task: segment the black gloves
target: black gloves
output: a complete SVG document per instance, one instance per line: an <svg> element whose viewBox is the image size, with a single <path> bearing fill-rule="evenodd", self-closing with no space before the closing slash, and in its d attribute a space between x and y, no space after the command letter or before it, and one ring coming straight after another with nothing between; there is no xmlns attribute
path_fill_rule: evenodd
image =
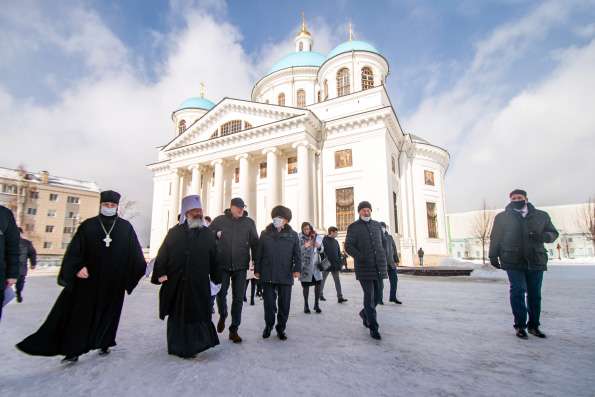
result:
<svg viewBox="0 0 595 397"><path fill-rule="evenodd" d="M501 265L497 257L493 258L490 258L490 262L492 266L498 269L501 269Z"/></svg>
<svg viewBox="0 0 595 397"><path fill-rule="evenodd" d="M528 234L529 239L535 242L541 243L543 242L543 238L540 233L538 233L534 231L529 231Z"/></svg>

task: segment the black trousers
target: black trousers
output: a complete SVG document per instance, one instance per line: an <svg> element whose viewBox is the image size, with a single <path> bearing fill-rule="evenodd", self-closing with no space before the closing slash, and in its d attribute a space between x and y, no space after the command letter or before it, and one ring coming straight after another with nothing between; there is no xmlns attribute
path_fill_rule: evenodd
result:
<svg viewBox="0 0 595 397"><path fill-rule="evenodd" d="M260 290L259 280L254 278L253 279L247 280L245 287L244 298L244 300L247 300L246 297L248 286L249 285L251 285L251 289L250 302L254 302L255 292Z"/></svg>
<svg viewBox="0 0 595 397"><path fill-rule="evenodd" d="M232 305L231 310L232 322L229 329L237 331L240 325L243 305L243 299L245 292L247 270L229 271L222 270L222 280L221 289L217 296L217 303L219 315L225 319L228 315L227 297L228 291L231 283L232 291Z"/></svg>
<svg viewBox="0 0 595 397"><path fill-rule="evenodd" d="M393 301L397 300L397 289L398 277L397 270L392 268L393 267L389 267L388 272L390 285L390 289L389 300Z"/></svg>
<svg viewBox="0 0 595 397"><path fill-rule="evenodd" d="M18 277L15 287L16 285L16 292L17 296L21 294L24 288L26 275L21 275Z"/></svg>
<svg viewBox="0 0 595 397"><path fill-rule="evenodd" d="M378 330L379 326L377 321L376 306L378 301L379 287L379 280L359 280L362 288L364 297L363 301L364 307L361 313L364 315L371 330Z"/></svg>
<svg viewBox="0 0 595 397"><path fill-rule="evenodd" d="M375 291L375 297L376 303L377 305L383 303L383 299L384 283L383 279L379 279L378 282L378 286L376 290Z"/></svg>
<svg viewBox="0 0 595 397"><path fill-rule="evenodd" d="M272 328L275 324L275 315L277 315L277 331L285 331L290 309L292 285L286 285L267 283L262 283L264 303L264 314L266 326Z"/></svg>

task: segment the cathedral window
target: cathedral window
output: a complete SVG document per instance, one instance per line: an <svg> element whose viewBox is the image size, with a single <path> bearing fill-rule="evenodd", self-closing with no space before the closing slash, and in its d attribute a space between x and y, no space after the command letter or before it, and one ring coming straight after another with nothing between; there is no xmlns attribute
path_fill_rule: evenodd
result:
<svg viewBox="0 0 595 397"><path fill-rule="evenodd" d="M366 90L374 87L374 78L372 69L369 67L363 67L361 71L362 86L362 90Z"/></svg>
<svg viewBox="0 0 595 397"><path fill-rule="evenodd" d="M181 134L186 128L186 122L185 120L181 120L178 125L178 133Z"/></svg>
<svg viewBox="0 0 595 397"><path fill-rule="evenodd" d="M214 139L214 138L218 137L218 130L215 130L212 134L210 138L210 139Z"/></svg>
<svg viewBox="0 0 595 397"><path fill-rule="evenodd" d="M433 186L435 185L434 176L434 172L426 170L424 172L424 177L425 185Z"/></svg>
<svg viewBox="0 0 595 397"><path fill-rule="evenodd" d="M335 152L335 168L342 168L351 167L352 165L352 150L350 149L346 149L344 150L340 150Z"/></svg>
<svg viewBox="0 0 595 397"><path fill-rule="evenodd" d="M337 81L337 95L339 96L348 95L350 92L350 86L349 69L345 68L341 68L337 73L336 79Z"/></svg>
<svg viewBox="0 0 595 397"><path fill-rule="evenodd" d="M300 42L299 45L299 51L303 51L303 42Z"/></svg>
<svg viewBox="0 0 595 397"><path fill-rule="evenodd" d="M438 229L437 220L436 203L426 202L427 217L428 231L428 238L438 238Z"/></svg>
<svg viewBox="0 0 595 397"><path fill-rule="evenodd" d="M252 124L246 121L244 121L244 129L248 129L253 127Z"/></svg>
<svg viewBox="0 0 595 397"><path fill-rule="evenodd" d="M239 132L242 130L242 121L240 120L233 120L223 124L220 128L220 134L221 136L225 136Z"/></svg>
<svg viewBox="0 0 595 397"><path fill-rule="evenodd" d="M317 93L317 102L321 102L321 93L319 90Z"/></svg>
<svg viewBox="0 0 595 397"><path fill-rule="evenodd" d="M240 179L240 169L236 167L234 170L234 181L235 183L239 183Z"/></svg>
<svg viewBox="0 0 595 397"><path fill-rule="evenodd" d="M306 95L304 90L303 89L299 89L297 92L297 107L304 108L305 106L306 98L305 100Z"/></svg>
<svg viewBox="0 0 595 397"><path fill-rule="evenodd" d="M393 206L394 226L394 231L397 235L399 233L398 216L398 204L397 193L393 192Z"/></svg>
<svg viewBox="0 0 595 397"><path fill-rule="evenodd" d="M396 158L393 156L391 156L391 169L393 174L396 174Z"/></svg>
<svg viewBox="0 0 595 397"><path fill-rule="evenodd" d="M339 231L346 231L348 226L354 221L355 214L354 209L354 201L353 186L348 188L342 188L336 190L336 221L337 227Z"/></svg>
<svg viewBox="0 0 595 397"><path fill-rule="evenodd" d="M327 100L328 98L328 80L325 79L323 84L324 92L324 100Z"/></svg>
<svg viewBox="0 0 595 397"><path fill-rule="evenodd" d="M280 93L278 96L278 105L283 106L285 106L285 95L284 93Z"/></svg>
<svg viewBox="0 0 595 397"><path fill-rule="evenodd" d="M267 162L263 162L259 164L259 177L262 179L267 178Z"/></svg>
<svg viewBox="0 0 595 397"><path fill-rule="evenodd" d="M290 174L296 174L298 170L297 165L297 157L289 157L287 160L287 173Z"/></svg>

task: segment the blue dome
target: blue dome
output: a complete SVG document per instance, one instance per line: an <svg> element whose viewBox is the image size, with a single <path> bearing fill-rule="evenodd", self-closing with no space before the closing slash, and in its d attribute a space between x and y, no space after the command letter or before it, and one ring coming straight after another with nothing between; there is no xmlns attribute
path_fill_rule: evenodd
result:
<svg viewBox="0 0 595 397"><path fill-rule="evenodd" d="M215 105L216 104L206 98L196 97L192 97L187 99L181 104L179 109L190 108L197 108L201 109L208 110L212 109Z"/></svg>
<svg viewBox="0 0 595 397"><path fill-rule="evenodd" d="M379 51L373 46L367 42L354 40L355 41L348 41L343 43L336 47L328 54L327 59L329 59L346 52L357 51L364 51L373 52L379 54Z"/></svg>
<svg viewBox="0 0 595 397"><path fill-rule="evenodd" d="M326 58L323 54L317 52L305 51L298 52L294 52L287 55L279 61L273 65L269 71L269 74L283 69L291 67L310 66L319 67L324 62Z"/></svg>

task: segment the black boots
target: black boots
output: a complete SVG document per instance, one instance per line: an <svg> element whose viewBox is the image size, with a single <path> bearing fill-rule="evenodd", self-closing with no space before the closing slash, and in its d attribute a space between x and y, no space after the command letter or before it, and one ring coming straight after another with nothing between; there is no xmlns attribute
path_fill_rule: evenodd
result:
<svg viewBox="0 0 595 397"><path fill-rule="evenodd" d="M326 301L325 297L322 295L320 297L320 301Z"/></svg>
<svg viewBox="0 0 595 397"><path fill-rule="evenodd" d="M319 314L321 313L321 310L319 306L317 305L315 305L314 308L315 312Z"/></svg>
<svg viewBox="0 0 595 397"><path fill-rule="evenodd" d="M308 303L305 303L304 308L304 313L306 314L310 314L311 312L309 308L309 307Z"/></svg>
<svg viewBox="0 0 595 397"><path fill-rule="evenodd" d="M278 327L276 327L277 335L279 339L283 341L287 340L287 336L284 330L282 330Z"/></svg>
<svg viewBox="0 0 595 397"><path fill-rule="evenodd" d="M390 299L390 302L392 302L396 304L402 304L402 302L395 298L396 299Z"/></svg>
<svg viewBox="0 0 595 397"><path fill-rule="evenodd" d="M221 316L219 319L217 326L217 331L218 333L222 333L225 329L225 322L226 318Z"/></svg>
<svg viewBox="0 0 595 397"><path fill-rule="evenodd" d="M99 354L101 356L105 356L109 354L110 354L110 349L108 348L101 348Z"/></svg>
<svg viewBox="0 0 595 397"><path fill-rule="evenodd" d="M66 356L60 361L63 363L68 364L75 363L77 362L79 357L77 356Z"/></svg>
<svg viewBox="0 0 595 397"><path fill-rule="evenodd" d="M265 326L265 328L263 332L262 337L265 339L270 337L272 329L268 326Z"/></svg>
<svg viewBox="0 0 595 397"><path fill-rule="evenodd" d="M343 303L348 301L349 300L342 297L339 297L338 299L338 303Z"/></svg>
<svg viewBox="0 0 595 397"><path fill-rule="evenodd" d="M229 334L229 339L235 343L237 344L242 342L242 339L237 332L238 331L234 329L230 329Z"/></svg>
<svg viewBox="0 0 595 397"><path fill-rule="evenodd" d="M369 325L367 319L363 310L359 312L360 319L361 318L363 321L363 326L367 328L369 328Z"/></svg>
<svg viewBox="0 0 595 397"><path fill-rule="evenodd" d="M524 339L528 339L528 335L524 328L516 328L516 336L519 338Z"/></svg>
<svg viewBox="0 0 595 397"><path fill-rule="evenodd" d="M546 338L546 335L539 330L539 328L529 328L528 331L531 334L539 338Z"/></svg>
<svg viewBox="0 0 595 397"><path fill-rule="evenodd" d="M380 340L381 340L381 336L378 330L370 330L370 335L373 339Z"/></svg>

